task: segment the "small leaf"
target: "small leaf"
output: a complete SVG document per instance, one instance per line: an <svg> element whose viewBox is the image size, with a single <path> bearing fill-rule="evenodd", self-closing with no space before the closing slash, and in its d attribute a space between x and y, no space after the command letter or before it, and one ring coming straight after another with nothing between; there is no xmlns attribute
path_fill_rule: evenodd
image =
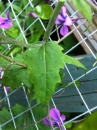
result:
<svg viewBox="0 0 97 130"><path fill-rule="evenodd" d="M11 116L9 111L5 108L3 108L0 112L0 123L1 125L5 123L12 118L11 117ZM9 130L13 129L14 127L12 121L2 127L2 130L7 130L5 129ZM10 129L8 129L8 128L9 128Z"/></svg>
<svg viewBox="0 0 97 130"><path fill-rule="evenodd" d="M32 121L31 113L29 112L25 112L25 113L20 116L19 116L15 119L15 123L17 127L17 130L20 130L25 128L23 127L28 127L26 126L31 125ZM1 114L0 119L0 121L1 125L10 120L11 118L12 120L12 118L9 111L5 108L4 107L2 111L0 111L0 116ZM12 113L14 117L18 115L26 110L26 108L20 105L16 104L15 106L11 107ZM12 121L10 122L9 122L2 127L1 126L2 130L15 130L13 123L13 121ZM32 126L30 129L29 127L29 130L33 130ZM5 119L6 119L6 121L2 121Z"/></svg>
<svg viewBox="0 0 97 130"><path fill-rule="evenodd" d="M71 129L69 130L96 130L97 128L97 111L94 112L90 115L87 116L84 121L81 121L81 122L77 124Z"/></svg>
<svg viewBox="0 0 97 130"><path fill-rule="evenodd" d="M65 55L64 61L66 64L70 64L74 65L78 67L80 67L86 70L85 66L79 61L74 58L67 55Z"/></svg>
<svg viewBox="0 0 97 130"><path fill-rule="evenodd" d="M82 86L81 85L81 83L78 79L78 81L75 81L75 83L77 86L78 87ZM64 83L61 85L59 86L62 88L66 87L70 82L66 83ZM72 87L75 87L74 83L73 83L68 86Z"/></svg>
<svg viewBox="0 0 97 130"><path fill-rule="evenodd" d="M15 39L16 38L17 38L19 34L19 30L14 28L15 27L11 27L11 28L5 31L7 35ZM12 34L13 34L13 35L12 36Z"/></svg>
<svg viewBox="0 0 97 130"><path fill-rule="evenodd" d="M12 110L13 117L16 117L15 120L14 119L17 128L15 129L20 130L36 130L35 123L33 120L33 119L32 115L30 111L25 112L27 109L27 108L17 104L15 106L11 107L11 112ZM11 121L12 118L9 111L5 108L3 108L0 112L0 125L3 125L5 122L6 124L0 128L3 130L15 130L13 123L12 119ZM39 130L42 130L43 128L47 130L50 130L48 129L50 128L45 125L44 124L42 121L42 120L46 115L47 117L47 108L42 106L38 106L34 108L32 109L34 110L32 110L34 114L34 116L36 120L37 121L41 120L41 122L37 124L39 128ZM11 120L10 122L6 123L7 121ZM20 114L23 113L24 111L24 113L25 114ZM20 116L17 116L18 115Z"/></svg>
<svg viewBox="0 0 97 130"><path fill-rule="evenodd" d="M81 11L81 13L85 16L83 17L87 18L90 23L92 20L92 11L90 5L84 0L72 0L76 8L80 11Z"/></svg>
<svg viewBox="0 0 97 130"><path fill-rule="evenodd" d="M72 122L70 122L64 126L67 127L65 128L70 129L72 126Z"/></svg>
<svg viewBox="0 0 97 130"><path fill-rule="evenodd" d="M39 5L34 8L34 11L38 16L39 17L42 19L47 20L49 19L53 11L52 7L48 4L41 4L43 5Z"/></svg>
<svg viewBox="0 0 97 130"><path fill-rule="evenodd" d="M24 55L24 64L28 65L27 66L27 70L31 78L31 81L34 85L34 89L36 97L43 105L47 105L50 100L51 97L55 91L56 85L56 84L61 82L61 79L59 73L60 68L64 68L64 54L62 52L62 47L57 44L57 42L53 41L54 42L49 42L44 45L45 46L34 48L32 48L26 51Z"/></svg>

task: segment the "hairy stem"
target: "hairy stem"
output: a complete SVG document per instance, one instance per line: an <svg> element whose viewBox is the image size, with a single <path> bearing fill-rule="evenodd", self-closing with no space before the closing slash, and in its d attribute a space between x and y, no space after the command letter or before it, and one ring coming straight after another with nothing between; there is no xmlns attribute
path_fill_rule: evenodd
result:
<svg viewBox="0 0 97 130"><path fill-rule="evenodd" d="M0 33L0 38L4 40L5 41L7 42L0 41L1 44L21 44L21 42L18 42L11 38Z"/></svg>
<svg viewBox="0 0 97 130"><path fill-rule="evenodd" d="M40 42L32 43L33 44L28 44L16 41L14 39L4 35L0 33L0 38L4 40L5 41L0 41L0 44L11 44L15 46L22 47L38 47L42 46L42 41L41 43L40 41L41 44L37 44Z"/></svg>
<svg viewBox="0 0 97 130"><path fill-rule="evenodd" d="M0 41L0 44L12 44L13 46L22 47L27 47L25 48L32 47L41 47L42 45L42 41L41 43L40 41L41 44L37 44L40 43L38 42L30 44L20 43L16 41L14 42L10 42Z"/></svg>
<svg viewBox="0 0 97 130"><path fill-rule="evenodd" d="M12 64L20 66L24 68L27 68L27 66L21 63L17 62L6 56L0 53L0 57L1 57L12 63Z"/></svg>
<svg viewBox="0 0 97 130"><path fill-rule="evenodd" d="M53 12L53 15L52 13L51 17L47 26L46 32L45 32L43 40L44 44L46 43L49 37L55 23L55 21L60 11L62 6L63 6L64 2L65 1L59 1Z"/></svg>

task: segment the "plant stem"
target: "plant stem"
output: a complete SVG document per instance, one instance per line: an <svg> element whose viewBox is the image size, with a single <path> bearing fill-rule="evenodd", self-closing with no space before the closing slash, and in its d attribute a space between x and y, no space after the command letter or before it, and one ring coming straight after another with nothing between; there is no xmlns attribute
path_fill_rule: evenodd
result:
<svg viewBox="0 0 97 130"><path fill-rule="evenodd" d="M42 42L41 44L31 43L33 44L27 44L20 42L16 41L13 39L9 37L2 34L0 34L0 38L4 40L5 41L0 41L0 44L11 44L15 46L24 47L38 47L42 46ZM39 43L38 41L37 43Z"/></svg>
<svg viewBox="0 0 97 130"><path fill-rule="evenodd" d="M6 56L0 53L0 56L10 62L16 65L20 66L24 68L27 68L27 66L21 63L17 62Z"/></svg>
<svg viewBox="0 0 97 130"><path fill-rule="evenodd" d="M48 24L47 27L46 32L45 32L43 40L44 44L46 43L49 37L55 23L55 21L60 11L62 6L63 6L64 2L62 1L63 2L59 1L53 12L53 14L52 14Z"/></svg>
<svg viewBox="0 0 97 130"><path fill-rule="evenodd" d="M8 41L6 42L1 42L1 44L18 44L16 43L21 44L21 42L18 42L11 38L0 33L0 38L4 40L4 41Z"/></svg>
<svg viewBox="0 0 97 130"><path fill-rule="evenodd" d="M32 47L41 47L42 45L42 42L40 42L41 44L37 44L38 42L30 44L26 44L17 42L15 40L14 44L11 40L11 42L0 41L0 44L12 44L13 46L22 47L27 47L25 48Z"/></svg>
<svg viewBox="0 0 97 130"><path fill-rule="evenodd" d="M4 68L4 71L8 69L9 67L13 65L13 63L10 63L9 65Z"/></svg>

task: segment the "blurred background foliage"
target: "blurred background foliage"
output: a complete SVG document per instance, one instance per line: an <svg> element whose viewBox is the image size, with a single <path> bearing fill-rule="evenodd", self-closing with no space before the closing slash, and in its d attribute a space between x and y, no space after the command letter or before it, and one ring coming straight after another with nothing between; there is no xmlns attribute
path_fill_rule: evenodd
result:
<svg viewBox="0 0 97 130"><path fill-rule="evenodd" d="M25 32L24 34L26 38L29 43L35 43L35 42L43 39L44 30L40 23L40 21L33 17L28 14L29 12L33 12L34 7L35 7L40 4L46 4L50 3L51 5L52 1L50 0L33 0L33 1L30 6L29 4L28 6L25 10L24 8L26 4L27 5L28 4L28 0L26 0L22 2L19 0L17 0L13 2L12 5L16 15L17 17L18 15L17 20L18 20L21 27ZM13 27L9 28L11 29L5 30L4 30L6 35L19 41L24 43L25 41L21 34L21 30L20 30L16 21L13 22ZM60 45L64 48L64 53L72 47L77 44L78 41L77 40L73 34L71 35L62 41ZM7 0L0 2L0 9L1 7L0 12L1 16L6 17L6 12L4 12L5 8L6 8L10 5L9 4ZM69 56L70 55L73 55L84 54L84 52L82 48L81 49L81 45L79 50L79 47L77 47L74 51L70 52ZM51 37L53 41L54 40L58 40L57 35L55 32ZM3 52L7 46L2 44L0 47L0 52ZM9 12L10 10L10 15L13 20L15 18L11 10L11 8L8 8ZM45 28L46 26L47 28L48 20L42 20ZM28 27L33 23L34 23L29 29ZM2 32L2 29L0 29L0 32ZM55 26L54 29L56 29ZM28 31L25 31L26 30ZM17 50L18 52L18 49Z"/></svg>

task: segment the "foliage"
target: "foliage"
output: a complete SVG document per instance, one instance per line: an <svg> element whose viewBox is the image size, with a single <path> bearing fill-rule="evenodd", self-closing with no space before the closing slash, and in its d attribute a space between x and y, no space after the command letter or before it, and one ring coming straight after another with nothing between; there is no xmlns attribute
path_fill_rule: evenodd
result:
<svg viewBox="0 0 97 130"><path fill-rule="evenodd" d="M69 55L64 55L64 63L69 64L76 65L74 66L80 67L86 70L85 66L77 60L72 57L68 56Z"/></svg>
<svg viewBox="0 0 97 130"><path fill-rule="evenodd" d="M15 65L11 65L6 71L5 69L5 72L2 82L3 85L10 86L12 91L13 89L14 91L14 89L19 87L21 85L22 81L26 86L31 87L32 84L31 83L29 80L30 76L27 74L26 69L20 66ZM2 66L3 68L6 64L6 66L10 64L7 60L7 63L6 60L5 60L1 58L0 57L0 61L2 61ZM23 59L19 56L18 56L13 59L16 61L22 61ZM15 84L14 82L15 80Z"/></svg>
<svg viewBox="0 0 97 130"><path fill-rule="evenodd" d="M35 88L34 87L35 94L37 99L41 101L42 104L47 105L52 95L55 91L56 83L57 83L61 82L59 73L59 69L64 67L64 54L62 52L62 48L55 42L49 42L44 45L44 46L36 48L32 48L24 53L24 62L27 66L27 71L30 75L31 78L30 79L32 83L33 83Z"/></svg>
<svg viewBox="0 0 97 130"><path fill-rule="evenodd" d="M39 0L35 0L31 3L32 7L28 5L28 8L24 9L28 2L28 0L24 0L23 2L20 2L20 0L16 0L12 5L16 15L20 15L18 17L19 24L17 24L17 21L13 20L14 16L10 9L10 16L13 23L13 27L8 30L5 30L5 35L4 37L1 33L0 35L0 39L2 44L0 46L0 67L2 67L4 71L4 75L2 79L2 82L3 86L10 86L12 92L15 88L17 88L23 83L26 88L26 90L28 97L30 101L30 103L34 97L38 102L39 103L45 106L49 104L51 98L57 88L58 83L60 83L62 78L60 74L60 69L64 69L64 63L67 64L76 65L74 66L80 67L86 70L85 66L82 64L77 60L70 56L66 55L62 52L63 48L59 45L57 41L48 41L50 29L51 23L52 25L55 23L54 18L55 20L58 14L59 14L60 10L63 5L65 0L60 0L54 11L52 8L49 4L46 4L51 1L47 1L43 0L40 2ZM34 120L32 123L32 117L30 112L29 111L17 118L15 120L18 130L23 128L24 130L28 129L26 127L32 124L32 126L28 128L30 129L28 130L36 129L35 127ZM12 123L10 112L6 108L2 108L4 109L0 112L0 123L1 125L7 122L7 124L6 125L1 128L3 129L8 129L10 130L14 128L13 121ZM89 20L90 23L92 17L92 13L90 7L85 1L81 1L73 0L73 1L75 5L79 10L84 12L84 16ZM45 116L47 115L47 111L45 107L41 106L34 109L33 112L34 112L37 119L37 120L41 119ZM28 107L24 107L17 104L13 107L11 107L12 112L14 117L26 110ZM4 3L0 2L0 6L1 8L0 13L2 14L3 11L5 7L9 6L8 2ZM32 22L33 24L36 19L29 15L29 12L33 12L37 14L38 18L36 20L37 22L32 26ZM44 27L48 26L46 32L44 32L44 30L40 24L39 19L38 21L39 17L42 21L43 19ZM39 123L39 128L42 129L49 129L43 123ZM11 49L5 50L8 46L4 44L11 44ZM27 30L24 34L23 32L24 37L22 37L21 32L21 28L23 31ZM5 18L5 14L0 18L2 22L2 24L4 24L2 18L2 17ZM9 56L13 54L13 59ZM47 20L49 20L50 18L49 25ZM18 27L20 24L20 30ZM72 126L66 126L69 128ZM80 3L81 6L79 6L79 1ZM1 29L0 32L2 32ZM24 40L27 39L27 41ZM27 43L29 44L24 44ZM37 46L32 46L35 45Z"/></svg>
<svg viewBox="0 0 97 130"><path fill-rule="evenodd" d="M80 123L76 125L74 125L76 126L69 130L84 130L82 129L86 130L90 130L88 129L92 130L96 130L97 128L97 122L96 124L97 116L97 111L94 112L90 115L89 115Z"/></svg>
<svg viewBox="0 0 97 130"><path fill-rule="evenodd" d="M33 11L39 16L37 17L41 17L40 18L45 20L49 20L50 17L53 11L52 7L50 5L46 4L41 4L43 5L39 5L35 7Z"/></svg>
<svg viewBox="0 0 97 130"><path fill-rule="evenodd" d="M15 119L15 123L16 123L17 130L22 130L20 129L25 130L23 129L28 130L26 129L32 130L36 130L35 124L33 120L33 118L30 111L28 111L23 114L19 116ZM2 111L0 111L0 124L4 124L5 122L10 121L10 122L6 124L6 125L2 127L2 130L6 130L5 129L9 130L13 130L15 129L12 121L11 118L10 112L5 108L4 107ZM41 120L47 113L47 112L46 108L41 106L37 106L36 108L32 110L35 114L35 117L37 121ZM11 111L12 111L14 117L15 117L26 110L27 108L17 104L15 106L11 107ZM47 128L42 122L38 124L39 128L40 128L40 130L42 130L42 128L46 129L48 130L48 126ZM41 114L40 112L41 110Z"/></svg>

